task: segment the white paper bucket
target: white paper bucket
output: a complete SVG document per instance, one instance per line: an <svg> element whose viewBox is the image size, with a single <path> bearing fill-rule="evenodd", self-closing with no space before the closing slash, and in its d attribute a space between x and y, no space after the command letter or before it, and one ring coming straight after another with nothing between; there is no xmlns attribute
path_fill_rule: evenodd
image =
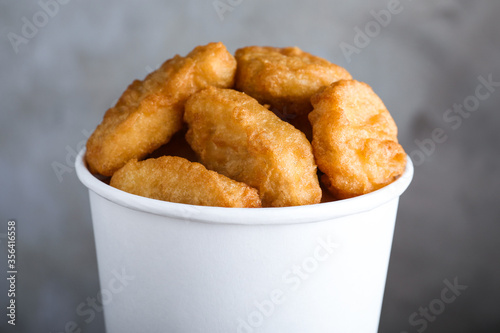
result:
<svg viewBox="0 0 500 333"><path fill-rule="evenodd" d="M413 167L409 157L405 173L395 182L377 191L351 199L305 206L280 208L225 208L196 206L159 201L130 194L114 188L97 179L86 168L81 150L76 161L76 169L79 179L89 190L106 327L108 333L120 332L217 333L284 332L288 333L377 332L388 266L399 197L411 183Z"/></svg>

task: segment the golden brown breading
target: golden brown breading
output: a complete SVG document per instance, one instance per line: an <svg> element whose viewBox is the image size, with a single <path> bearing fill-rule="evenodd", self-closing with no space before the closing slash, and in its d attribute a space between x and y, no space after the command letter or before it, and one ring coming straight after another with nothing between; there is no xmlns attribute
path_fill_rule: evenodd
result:
<svg viewBox="0 0 500 333"><path fill-rule="evenodd" d="M236 68L236 61L222 43L211 43L205 46L198 46L185 57L178 56L166 61L159 69L149 74L143 81L135 80L122 95L115 106L109 109L104 116L102 123L98 126L87 142L86 161L91 172L110 176L132 158L141 159L162 145L168 142L172 135L182 128L183 107L186 100L190 95L208 86L232 87Z"/></svg>
<svg viewBox="0 0 500 333"><path fill-rule="evenodd" d="M263 206L292 206L319 203L321 198L321 191L317 177L315 164L311 146L304 134L289 124L281 120L273 113L246 94L229 89L220 89L211 87L189 97L186 103L184 118L190 128L185 137L204 165L233 179L244 182L258 189Z"/></svg>
<svg viewBox="0 0 500 333"><path fill-rule="evenodd" d="M313 130L313 139L312 144L318 168L326 174L320 178L328 187L331 192L339 199L352 197L376 190L392 182L400 176L404 171L406 163L406 154L397 139L397 128L395 123L382 101L367 84L352 80L342 80L332 84L316 94L311 99L314 109L309 115Z"/></svg>
<svg viewBox="0 0 500 333"><path fill-rule="evenodd" d="M320 88L341 79L351 79L351 75L345 69L326 60L303 51L296 47L288 47L284 48L249 46L237 50L235 56L238 63L236 78L236 89L244 92L258 100L262 104L270 104L273 111L283 114L306 114L312 110L310 98Z"/></svg>
<svg viewBox="0 0 500 333"><path fill-rule="evenodd" d="M243 183L235 181L214 171L208 170L201 164L189 161L183 158L171 156L164 156L156 159L151 158L143 161L131 160L123 167L114 173L110 182L111 186L136 195L172 202L206 206L231 207L262 207L257 190Z"/></svg>

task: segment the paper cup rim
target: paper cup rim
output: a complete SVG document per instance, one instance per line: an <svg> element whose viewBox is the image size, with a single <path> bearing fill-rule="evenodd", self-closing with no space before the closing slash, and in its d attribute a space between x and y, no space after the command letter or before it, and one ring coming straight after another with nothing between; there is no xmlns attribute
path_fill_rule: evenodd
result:
<svg viewBox="0 0 500 333"><path fill-rule="evenodd" d="M392 183L376 191L352 198L329 202L310 205L287 207L249 208L236 208L201 206L169 202L135 195L115 188L98 179L88 170L84 158L86 149L84 147L79 153L75 162L76 173L80 181L90 190L107 200L124 207L138 211L184 220L210 223L246 225L268 225L309 223L338 218L371 210L388 202L398 197L407 189L413 178L414 168L411 160L408 155L406 168L402 176Z"/></svg>

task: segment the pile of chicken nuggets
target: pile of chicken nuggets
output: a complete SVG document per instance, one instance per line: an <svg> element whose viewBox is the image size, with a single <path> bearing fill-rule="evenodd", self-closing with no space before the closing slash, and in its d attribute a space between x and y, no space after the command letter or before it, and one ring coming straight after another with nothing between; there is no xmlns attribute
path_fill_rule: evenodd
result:
<svg viewBox="0 0 500 333"><path fill-rule="evenodd" d="M221 42L196 47L185 58L177 55L141 81L136 80L127 88L114 107L110 108L87 142L85 159L90 172L108 177L111 186L136 195L172 202L196 205L227 207L280 207L306 205L358 196L381 188L397 179L405 170L407 156L398 141L396 124L381 100L367 84L353 80L348 70L294 47L281 48L252 46L238 49L233 56Z"/></svg>

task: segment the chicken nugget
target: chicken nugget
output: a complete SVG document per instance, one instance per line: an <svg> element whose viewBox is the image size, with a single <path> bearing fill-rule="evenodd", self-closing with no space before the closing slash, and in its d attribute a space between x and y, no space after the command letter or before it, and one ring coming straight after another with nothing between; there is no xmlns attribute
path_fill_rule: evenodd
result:
<svg viewBox="0 0 500 333"><path fill-rule="evenodd" d="M211 43L205 46L198 46L185 57L177 55L163 64L159 69L149 74L143 81L135 80L126 90L116 104L105 113L102 123L98 126L87 142L86 161L91 172L110 176L130 159L141 159L162 145L168 142L172 135L182 128L183 107L186 100L193 93L211 85L222 87L233 87L236 67L236 61L222 43Z"/></svg>
<svg viewBox="0 0 500 333"><path fill-rule="evenodd" d="M189 161L181 157L169 156L164 156L155 159L151 158L143 161L131 160L112 175L110 185L121 190L134 194L155 199L179 203L206 206L251 208L262 207L257 190L243 183L235 181L214 171L208 170L201 164Z"/></svg>
<svg viewBox="0 0 500 333"><path fill-rule="evenodd" d="M367 84L353 80L342 80L332 84L313 96L311 100L314 110L308 115L313 129L313 136L312 145L318 168L325 173L321 178L333 195L339 199L353 197L374 191L394 181L404 172L406 164L406 155L404 150L397 140L397 127L389 112L381 100Z"/></svg>
<svg viewBox="0 0 500 333"><path fill-rule="evenodd" d="M351 79L351 75L345 69L326 60L303 51L297 47L289 47L283 48L250 46L236 50L235 55L238 64L236 78L236 89L244 92L258 100L262 104L270 104L273 111L283 114L308 114L312 109L310 98L320 88L341 79Z"/></svg>
<svg viewBox="0 0 500 333"><path fill-rule="evenodd" d="M251 97L235 90L210 87L190 97L186 103L184 119L190 127L185 137L204 165L233 179L244 182L258 189L263 206L292 206L319 203L322 198L311 145L303 133L282 120Z"/></svg>

